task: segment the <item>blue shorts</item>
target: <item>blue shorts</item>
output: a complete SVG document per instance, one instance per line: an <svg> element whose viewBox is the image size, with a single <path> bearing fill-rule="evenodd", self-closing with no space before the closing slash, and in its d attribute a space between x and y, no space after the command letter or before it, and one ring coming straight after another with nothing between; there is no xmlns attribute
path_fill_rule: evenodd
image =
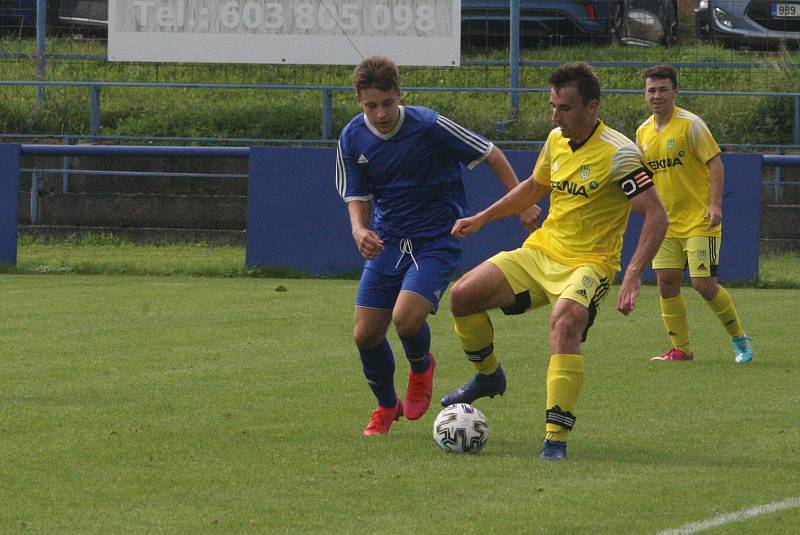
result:
<svg viewBox="0 0 800 535"><path fill-rule="evenodd" d="M440 300L460 263L462 250L460 242L448 234L440 237L420 239L405 239L397 241L385 241L383 250L377 258L366 261L356 296L356 306L381 309L393 309L400 291L411 291L429 300L432 304L432 314L437 311Z"/></svg>

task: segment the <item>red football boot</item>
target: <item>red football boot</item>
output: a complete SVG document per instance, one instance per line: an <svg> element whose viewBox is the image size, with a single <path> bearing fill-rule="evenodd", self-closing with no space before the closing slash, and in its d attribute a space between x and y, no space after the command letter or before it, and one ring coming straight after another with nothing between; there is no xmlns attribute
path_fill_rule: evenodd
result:
<svg viewBox="0 0 800 535"><path fill-rule="evenodd" d="M364 436L382 435L388 433L393 422L399 419L403 414L403 406L399 398L395 407L378 407L373 412L369 423L363 431Z"/></svg>
<svg viewBox="0 0 800 535"><path fill-rule="evenodd" d="M435 360L433 355L430 351L428 355L430 362L429 367L423 372L418 373L411 371L409 375L409 380L404 405L405 415L408 420L416 420L422 417L427 410L430 404L432 395L433 377L435 366Z"/></svg>
<svg viewBox="0 0 800 535"><path fill-rule="evenodd" d="M687 353L677 348L673 347L670 350L663 354L649 359L652 361L689 361L693 360L693 353Z"/></svg>

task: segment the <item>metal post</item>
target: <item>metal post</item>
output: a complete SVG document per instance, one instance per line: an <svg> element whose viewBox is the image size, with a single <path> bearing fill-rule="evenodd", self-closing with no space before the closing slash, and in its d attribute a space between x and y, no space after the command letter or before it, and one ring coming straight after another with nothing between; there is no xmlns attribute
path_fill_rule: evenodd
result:
<svg viewBox="0 0 800 535"><path fill-rule="evenodd" d="M90 100L90 135L95 136L99 135L100 123L100 87L93 85L89 86Z"/></svg>
<svg viewBox="0 0 800 535"><path fill-rule="evenodd" d="M37 171L33 171L31 175L30 207L30 216L31 224L35 225L37 222L39 211L39 183Z"/></svg>
<svg viewBox="0 0 800 535"><path fill-rule="evenodd" d="M62 186L62 193L69 193L69 187L70 173L73 157L71 156L64 156L63 159ZM69 136L65 136L64 141L64 145L71 145L75 143L74 137Z"/></svg>
<svg viewBox="0 0 800 535"><path fill-rule="evenodd" d="M780 202L782 195L782 167L779 165L774 167L774 179L775 179L773 199L776 204ZM782 155L785 153L782 147L778 149L778 154Z"/></svg>
<svg viewBox="0 0 800 535"><path fill-rule="evenodd" d="M47 17L46 8L47 0L37 0L36 5L36 37L37 55L36 66L38 79L43 82L46 78L46 25ZM40 104L43 103L45 96L45 88L41 85L37 87L37 99Z"/></svg>
<svg viewBox="0 0 800 535"><path fill-rule="evenodd" d="M510 75L511 73L510 85L512 89L519 89L520 85L520 0L511 0L510 5ZM519 111L519 93L516 91L512 91L510 97L510 118L516 118Z"/></svg>
<svg viewBox="0 0 800 535"><path fill-rule="evenodd" d="M332 101L333 91L329 89L324 89L322 92L322 106L323 110L322 123L322 139L330 139L332 134Z"/></svg>
<svg viewBox="0 0 800 535"><path fill-rule="evenodd" d="M794 135L793 142L796 146L800 144L800 95L796 95L794 98Z"/></svg>

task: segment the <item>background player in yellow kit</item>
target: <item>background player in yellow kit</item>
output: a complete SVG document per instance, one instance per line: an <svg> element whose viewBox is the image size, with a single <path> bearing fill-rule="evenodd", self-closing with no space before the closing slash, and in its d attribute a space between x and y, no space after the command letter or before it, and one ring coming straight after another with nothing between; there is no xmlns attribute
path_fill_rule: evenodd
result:
<svg viewBox="0 0 800 535"><path fill-rule="evenodd" d="M645 99L653 114L637 130L636 141L651 172L669 219L668 232L652 264L657 276L663 320L673 347L665 353L651 359L659 361L684 361L693 359L689 336L687 306L681 294L683 271L687 263L693 288L702 296L732 338L735 363L742 364L749 362L753 356L751 344L739 320L736 308L728 292L717 283L716 276L720 250L724 169L720 156L720 149L703 120L698 116L674 105L677 94L677 72L671 65L663 64L645 70Z"/></svg>

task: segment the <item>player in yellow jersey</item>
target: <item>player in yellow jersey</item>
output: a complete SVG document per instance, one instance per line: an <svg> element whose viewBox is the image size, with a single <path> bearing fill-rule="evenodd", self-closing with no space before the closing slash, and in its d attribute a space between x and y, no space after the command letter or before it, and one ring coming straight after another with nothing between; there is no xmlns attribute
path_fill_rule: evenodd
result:
<svg viewBox="0 0 800 535"><path fill-rule="evenodd" d="M689 335L687 307L681 295L681 288L684 268L687 264L692 286L705 300L731 337L735 362L742 365L753 358L752 346L739 320L736 308L729 294L716 280L721 234L724 169L720 156L720 149L703 120L696 115L676 106L677 86L677 73L671 65L663 64L645 70L645 99L654 114L637 129L636 140L643 153L645 162L652 172L657 191L665 206L669 220L667 235L653 262L657 277L663 321L673 347L667 352L651 359L657 361L687 361L693 359Z"/></svg>
<svg viewBox="0 0 800 535"><path fill-rule="evenodd" d="M478 371L471 381L442 398L442 406L505 393L506 380L493 345L493 328L486 310L500 308L507 314L519 314L551 303L549 342L551 355L546 379L547 393L544 443L540 456L544 460L566 459L566 438L575 421L574 411L583 381L584 363L580 348L600 304L618 270L623 236L631 207L645 216L639 243L622 281L617 306L625 315L633 310L640 288L640 275L657 250L667 228L667 218L635 143L597 119L601 88L594 72L585 62L563 64L549 78L552 115L557 128L550 132L531 176L499 200L476 215L456 221L451 234L462 240L488 223L521 212L549 194L551 206L547 220L518 249L497 254L458 279L451 292L451 307L457 336L468 358Z"/></svg>

